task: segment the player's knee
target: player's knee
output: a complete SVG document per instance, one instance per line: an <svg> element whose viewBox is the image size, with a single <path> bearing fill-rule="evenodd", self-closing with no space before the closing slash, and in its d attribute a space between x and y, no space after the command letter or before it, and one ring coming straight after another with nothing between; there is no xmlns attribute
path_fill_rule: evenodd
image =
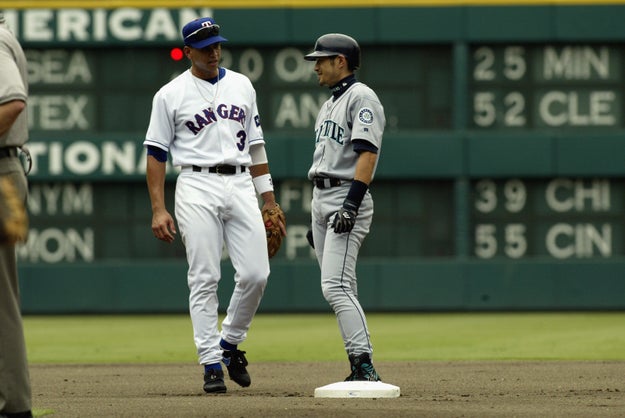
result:
<svg viewBox="0 0 625 418"><path fill-rule="evenodd" d="M332 306L337 303L341 299L345 297L345 289L341 285L329 282L323 282L322 285L322 293L326 301Z"/></svg>
<svg viewBox="0 0 625 418"><path fill-rule="evenodd" d="M249 272L251 273L244 274L239 276L239 282L242 286L249 287L253 287L264 288L266 286L268 278L268 274L263 274L263 272Z"/></svg>

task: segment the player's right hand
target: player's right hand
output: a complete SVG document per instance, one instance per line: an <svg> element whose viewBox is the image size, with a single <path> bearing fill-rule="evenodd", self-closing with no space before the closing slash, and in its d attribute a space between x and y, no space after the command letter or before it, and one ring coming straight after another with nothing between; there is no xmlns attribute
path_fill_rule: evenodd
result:
<svg viewBox="0 0 625 418"><path fill-rule="evenodd" d="M174 221L170 214L166 211L162 211L153 213L152 224L152 230L155 237L160 240L170 243L174 241L175 236L177 233Z"/></svg>

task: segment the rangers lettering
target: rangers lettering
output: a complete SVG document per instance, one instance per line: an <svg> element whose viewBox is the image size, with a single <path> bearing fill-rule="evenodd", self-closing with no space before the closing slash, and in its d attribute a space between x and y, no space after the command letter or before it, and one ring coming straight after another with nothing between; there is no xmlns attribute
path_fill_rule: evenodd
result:
<svg viewBox="0 0 625 418"><path fill-rule="evenodd" d="M209 125L211 123L208 121L200 115L198 114L195 115L196 120L199 130L200 130L205 126Z"/></svg>
<svg viewBox="0 0 625 418"><path fill-rule="evenodd" d="M196 113L195 118L197 123L197 127L192 121L189 121L185 122L185 126L187 126L192 133L196 135L200 132L203 127L211 123L205 119L200 115Z"/></svg>
<svg viewBox="0 0 625 418"><path fill-rule="evenodd" d="M245 113L243 109L235 105L232 105L230 113L228 118L232 120L234 120L242 124L243 125L245 121Z"/></svg>
<svg viewBox="0 0 625 418"><path fill-rule="evenodd" d="M244 127L246 116L245 111L240 107L233 105L230 106L222 104L217 107L217 113L211 108L204 109L201 114L195 114L195 121L188 121L183 124L195 135L196 135L206 126L211 124L217 120L217 116L223 119L229 119L238 122Z"/></svg>
<svg viewBox="0 0 625 418"><path fill-rule="evenodd" d="M209 124L217 120L216 117L216 116L212 108L208 108L203 111L203 112L206 119L208 120Z"/></svg>
<svg viewBox="0 0 625 418"><path fill-rule="evenodd" d="M232 104L229 110L228 105L222 104L217 107L217 112L220 117L224 119L230 119L238 122L244 125L245 119L245 112L240 108Z"/></svg>
<svg viewBox="0 0 625 418"><path fill-rule="evenodd" d="M217 107L217 112L220 117L226 119L224 118L228 118L228 110L227 105L223 104L222 104Z"/></svg>

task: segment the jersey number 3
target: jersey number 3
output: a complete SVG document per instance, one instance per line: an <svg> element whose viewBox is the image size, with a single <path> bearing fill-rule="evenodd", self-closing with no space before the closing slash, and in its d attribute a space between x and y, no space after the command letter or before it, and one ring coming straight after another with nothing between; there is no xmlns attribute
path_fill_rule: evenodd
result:
<svg viewBox="0 0 625 418"><path fill-rule="evenodd" d="M236 144L239 151L243 151L244 147L245 149L246 136L246 132L242 130L238 132L236 136L238 137L240 141Z"/></svg>

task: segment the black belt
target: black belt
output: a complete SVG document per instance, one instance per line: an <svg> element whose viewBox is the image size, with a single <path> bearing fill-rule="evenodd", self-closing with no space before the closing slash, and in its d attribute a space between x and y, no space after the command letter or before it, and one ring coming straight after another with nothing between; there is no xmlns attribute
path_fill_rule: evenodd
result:
<svg viewBox="0 0 625 418"><path fill-rule="evenodd" d="M4 147L0 148L0 159L2 158L17 157L18 155L18 148L16 147Z"/></svg>
<svg viewBox="0 0 625 418"><path fill-rule="evenodd" d="M246 170L246 166L219 165L210 167L202 167L194 165L192 167L193 172L198 172L207 171L210 173L214 173L228 175L232 175L240 173L244 173Z"/></svg>
<svg viewBox="0 0 625 418"><path fill-rule="evenodd" d="M314 177L312 181L314 185L318 188L322 189L334 187L338 186L342 183L341 179L329 177Z"/></svg>

